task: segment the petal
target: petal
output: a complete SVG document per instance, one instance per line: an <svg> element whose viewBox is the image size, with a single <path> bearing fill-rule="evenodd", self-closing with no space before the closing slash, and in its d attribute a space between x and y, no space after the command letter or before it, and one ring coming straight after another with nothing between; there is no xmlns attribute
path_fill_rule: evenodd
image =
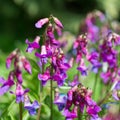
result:
<svg viewBox="0 0 120 120"><path fill-rule="evenodd" d="M42 18L44 19L40 19L35 25L36 28L42 28L43 25L47 23L48 23L49 19L47 18Z"/></svg>

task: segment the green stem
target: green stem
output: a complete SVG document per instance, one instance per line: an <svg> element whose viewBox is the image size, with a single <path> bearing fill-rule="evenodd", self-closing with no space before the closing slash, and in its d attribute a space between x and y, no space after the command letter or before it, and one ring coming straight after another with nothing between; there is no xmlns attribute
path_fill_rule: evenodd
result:
<svg viewBox="0 0 120 120"><path fill-rule="evenodd" d="M39 97L39 101L41 104L42 92L43 88L42 85L42 81L40 81L39 88L40 93ZM40 105L38 111L37 115L37 119L35 120L39 120L40 118L41 107ZM42 66L42 70L41 72L43 75L44 71L44 64Z"/></svg>
<svg viewBox="0 0 120 120"><path fill-rule="evenodd" d="M78 107L78 120L82 120L82 116L81 118L82 115L80 109L80 107Z"/></svg>
<svg viewBox="0 0 120 120"><path fill-rule="evenodd" d="M50 81L50 86L51 90L50 88L51 100L51 113L50 120L53 120L53 97L52 92L53 84L51 79Z"/></svg>
<svg viewBox="0 0 120 120"><path fill-rule="evenodd" d="M95 93L97 84L98 78L97 80L98 76L98 72L95 76L95 80L93 88L94 94L94 99L95 97Z"/></svg>
<svg viewBox="0 0 120 120"><path fill-rule="evenodd" d="M99 102L98 103L99 106L107 100L111 95L111 91L109 92L108 92L104 98Z"/></svg>
<svg viewBox="0 0 120 120"><path fill-rule="evenodd" d="M41 104L42 92L42 85L40 81L40 92L39 101ZM38 111L37 115L37 119L35 120L39 120L40 118L41 107L40 105Z"/></svg>
<svg viewBox="0 0 120 120"><path fill-rule="evenodd" d="M22 102L19 103L19 107L20 117L19 115L20 120L22 120Z"/></svg>

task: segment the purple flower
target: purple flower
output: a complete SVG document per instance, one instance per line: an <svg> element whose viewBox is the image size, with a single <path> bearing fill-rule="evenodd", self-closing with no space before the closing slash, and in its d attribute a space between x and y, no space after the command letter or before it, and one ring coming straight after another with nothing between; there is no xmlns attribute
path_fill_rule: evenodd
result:
<svg viewBox="0 0 120 120"><path fill-rule="evenodd" d="M67 98L68 97L64 94L59 94L55 97L54 104L56 104L58 107L59 111L62 111L66 104Z"/></svg>
<svg viewBox="0 0 120 120"><path fill-rule="evenodd" d="M36 57L40 58L41 63L45 64L46 62L47 64L47 58L51 55L47 54L46 46L44 45L42 45L41 48L41 53L36 52L35 55Z"/></svg>
<svg viewBox="0 0 120 120"><path fill-rule="evenodd" d="M29 93L29 89L27 89L23 90L22 85L18 83L16 85L16 93L15 91L16 99L16 103L24 102L24 96L28 91Z"/></svg>
<svg viewBox="0 0 120 120"><path fill-rule="evenodd" d="M38 35L34 40L33 42L29 42L27 38L25 42L26 42L27 45L28 43L28 48L26 49L26 53L27 52L31 53L34 49L37 49L41 46L39 45L40 37Z"/></svg>
<svg viewBox="0 0 120 120"><path fill-rule="evenodd" d="M0 84L2 84L2 86L0 88L0 96L6 93L10 88L11 87L14 85L14 76L13 72L10 72L9 77L8 75L8 79L7 82L4 78L0 77Z"/></svg>
<svg viewBox="0 0 120 120"><path fill-rule="evenodd" d="M87 37L86 35L79 35L75 41L73 47L77 52L76 53L76 62L79 63L79 62L83 56L84 55L85 57L88 53L87 48L87 40L88 42Z"/></svg>
<svg viewBox="0 0 120 120"><path fill-rule="evenodd" d="M76 75L75 74L74 79L73 81L68 83L69 86L73 87L78 84L80 83L78 79L78 75Z"/></svg>
<svg viewBox="0 0 120 120"><path fill-rule="evenodd" d="M81 73L81 75L86 76L87 74L87 70L89 69L85 66L84 61L82 58L79 66L78 68L77 66L77 71L78 69Z"/></svg>
<svg viewBox="0 0 120 120"><path fill-rule="evenodd" d="M24 69L30 74L32 73L31 68L31 66L28 60L23 56L22 59Z"/></svg>
<svg viewBox="0 0 120 120"><path fill-rule="evenodd" d="M65 71L59 72L61 71L56 71L52 77L53 80L57 82L58 86L62 86L64 82L67 77L67 75Z"/></svg>
<svg viewBox="0 0 120 120"><path fill-rule="evenodd" d="M49 22L49 19L47 18L42 18L44 19L40 19L35 25L36 28L42 28L43 25Z"/></svg>
<svg viewBox="0 0 120 120"><path fill-rule="evenodd" d="M66 117L66 120L74 120L74 118L77 118L77 108L75 106L74 109L71 111L67 110L69 109L63 109L65 110L61 113Z"/></svg>
<svg viewBox="0 0 120 120"><path fill-rule="evenodd" d="M50 73L50 69L48 67L45 72L42 74L38 74L38 79L42 81L42 85L45 86L47 81L51 78Z"/></svg>
<svg viewBox="0 0 120 120"><path fill-rule="evenodd" d="M23 82L22 73L22 71L18 69L16 69L15 73L17 80L20 84Z"/></svg>
<svg viewBox="0 0 120 120"><path fill-rule="evenodd" d="M63 28L63 26L59 19L55 17L53 17L55 23L58 27Z"/></svg>
<svg viewBox="0 0 120 120"><path fill-rule="evenodd" d="M17 48L16 50L15 50L7 57L6 62L6 68L8 68L9 70L12 60L16 57L18 50Z"/></svg>
<svg viewBox="0 0 120 120"><path fill-rule="evenodd" d="M112 95L114 99L118 101L119 99L120 101L120 81L118 81L113 90L113 91Z"/></svg>
<svg viewBox="0 0 120 120"><path fill-rule="evenodd" d="M88 61L92 64L92 70L94 73L98 73L98 69L102 67L102 65L99 61L99 53L97 51L93 51L90 55L87 56Z"/></svg>
<svg viewBox="0 0 120 120"><path fill-rule="evenodd" d="M95 104L96 105L92 105L88 106L86 110L88 114L94 118L98 118L98 112L102 111L101 110L101 108Z"/></svg>
<svg viewBox="0 0 120 120"><path fill-rule="evenodd" d="M104 83L108 83L109 79L111 75L111 72L110 71L104 72L106 73L102 72L100 76L103 80Z"/></svg>
<svg viewBox="0 0 120 120"><path fill-rule="evenodd" d="M29 114L31 115L35 115L36 113L36 109L38 109L40 105L39 105L38 101L35 100L32 104L31 104L29 99L27 95L25 95L24 107L27 111L28 109Z"/></svg>
<svg viewBox="0 0 120 120"><path fill-rule="evenodd" d="M92 95L92 91L83 86L80 82L78 85L76 85L69 90L67 96L67 100L66 105L63 112L63 115L67 117L65 118L70 118L72 119L77 117L77 109L81 109L80 110L82 114L84 109L86 106L86 111L90 116L94 118L98 118L98 112L102 109L96 104L97 103L93 101L91 97ZM72 110L70 110L71 108L72 106Z"/></svg>

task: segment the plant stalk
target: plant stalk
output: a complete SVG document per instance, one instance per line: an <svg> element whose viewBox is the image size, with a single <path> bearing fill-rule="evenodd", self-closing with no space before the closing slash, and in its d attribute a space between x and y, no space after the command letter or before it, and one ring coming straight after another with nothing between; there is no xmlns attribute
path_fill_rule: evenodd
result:
<svg viewBox="0 0 120 120"><path fill-rule="evenodd" d="M40 93L39 97L39 101L41 104L42 92L43 88L42 85L42 81L40 81L39 88ZM40 117L41 107L40 105L38 111L37 115L37 119L35 120L40 120ZM42 70L41 72L43 75L44 71L44 64L42 66Z"/></svg>
<svg viewBox="0 0 120 120"><path fill-rule="evenodd" d="M78 120L82 120L82 116L81 118L82 115L81 114L80 107L78 107Z"/></svg>
<svg viewBox="0 0 120 120"><path fill-rule="evenodd" d="M93 88L94 94L94 99L95 97L95 93L97 84L98 78L97 80L98 76L98 72L95 76L95 80Z"/></svg>
<svg viewBox="0 0 120 120"><path fill-rule="evenodd" d="M51 101L50 106L51 104L51 113L50 120L53 120L53 97L52 92L53 84L51 79L50 81L50 89Z"/></svg>
<svg viewBox="0 0 120 120"><path fill-rule="evenodd" d="M19 107L20 117L19 115L20 120L22 120L22 102L19 103Z"/></svg>

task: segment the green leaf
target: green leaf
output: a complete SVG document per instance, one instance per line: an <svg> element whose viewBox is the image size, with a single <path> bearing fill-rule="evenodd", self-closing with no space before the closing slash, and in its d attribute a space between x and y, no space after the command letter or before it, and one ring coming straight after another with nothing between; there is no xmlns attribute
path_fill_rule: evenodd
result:
<svg viewBox="0 0 120 120"><path fill-rule="evenodd" d="M42 103L41 108L42 106L41 111L42 117L46 118L50 116L50 109L46 104Z"/></svg>
<svg viewBox="0 0 120 120"><path fill-rule="evenodd" d="M37 63L35 63L37 62L30 58L27 58L31 64L32 68L38 71L39 73L40 69Z"/></svg>
<svg viewBox="0 0 120 120"><path fill-rule="evenodd" d="M26 110L25 110L23 114L23 120L28 120L30 115L29 114Z"/></svg>
<svg viewBox="0 0 120 120"><path fill-rule="evenodd" d="M10 110L11 112L11 109L15 103L15 100L13 100L3 112L1 115L2 116L6 116L9 112Z"/></svg>
<svg viewBox="0 0 120 120"><path fill-rule="evenodd" d="M12 119L9 120L16 120L10 111L8 116Z"/></svg>

